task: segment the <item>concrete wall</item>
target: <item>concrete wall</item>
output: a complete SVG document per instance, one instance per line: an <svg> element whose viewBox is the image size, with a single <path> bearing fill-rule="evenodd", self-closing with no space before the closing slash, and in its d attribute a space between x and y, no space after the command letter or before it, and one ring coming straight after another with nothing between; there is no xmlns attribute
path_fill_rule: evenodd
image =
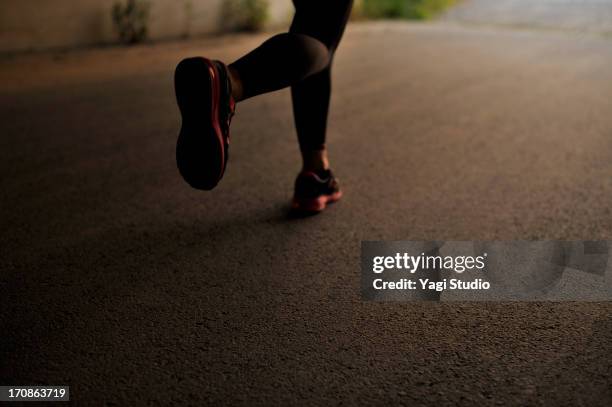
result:
<svg viewBox="0 0 612 407"><path fill-rule="evenodd" d="M47 49L113 43L118 41L111 18L111 7L116 0L0 0L0 52ZM175 38L188 35L194 36L217 32L220 28L220 7L224 0L149 0L151 7L149 26L149 38L154 39ZM282 26L286 24L292 12L291 0L269 0L270 26Z"/></svg>

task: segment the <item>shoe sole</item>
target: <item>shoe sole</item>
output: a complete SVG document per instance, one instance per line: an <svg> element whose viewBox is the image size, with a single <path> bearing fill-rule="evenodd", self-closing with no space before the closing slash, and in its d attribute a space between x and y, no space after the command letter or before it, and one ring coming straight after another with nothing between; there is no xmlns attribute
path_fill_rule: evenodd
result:
<svg viewBox="0 0 612 407"><path fill-rule="evenodd" d="M176 146L176 162L180 173L187 183L194 188L204 190L211 190L217 185L223 174L225 167L225 154L224 141L219 120L220 81L218 72L212 61L200 57L183 59L176 67L174 80L177 103L182 117L182 123Z"/></svg>
<svg viewBox="0 0 612 407"><path fill-rule="evenodd" d="M291 206L292 210L302 212L313 213L317 213L323 211L327 206L329 204L336 202L341 199L342 195L342 191L338 191L333 194L329 195L323 195L316 198L308 199L300 199L294 198Z"/></svg>

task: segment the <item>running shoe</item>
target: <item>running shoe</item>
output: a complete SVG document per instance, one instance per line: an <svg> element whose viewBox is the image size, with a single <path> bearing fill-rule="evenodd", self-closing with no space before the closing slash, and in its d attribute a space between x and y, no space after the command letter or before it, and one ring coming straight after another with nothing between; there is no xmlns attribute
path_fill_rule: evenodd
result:
<svg viewBox="0 0 612 407"><path fill-rule="evenodd" d="M188 184L197 189L210 190L214 188L223 176L228 161L229 131L231 119L235 110L235 103L231 95L231 85L227 69L223 63L200 57L183 59L177 66L175 72L175 89L177 101L182 117L182 124L177 143L176 152L176 159L179 172Z"/></svg>
<svg viewBox="0 0 612 407"><path fill-rule="evenodd" d="M306 171L299 174L295 182L295 191L291 206L293 210L301 212L314 213L320 212L324 210L328 204L338 201L342 196L342 191L340 190L338 181L333 175L330 169L318 173L310 171Z"/></svg>

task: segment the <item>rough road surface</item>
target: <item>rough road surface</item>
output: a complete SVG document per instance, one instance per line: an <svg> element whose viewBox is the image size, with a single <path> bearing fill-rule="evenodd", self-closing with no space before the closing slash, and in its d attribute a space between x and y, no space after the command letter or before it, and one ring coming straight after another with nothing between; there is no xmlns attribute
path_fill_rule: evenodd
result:
<svg viewBox="0 0 612 407"><path fill-rule="evenodd" d="M4 58L0 63L1 177L0 384L71 385L71 397L81 405L327 404L486 405L612 405L612 306L608 303L412 303L390 304L361 302L359 291L359 251L361 239L612 239L612 47L609 38L550 33L382 23L351 26L337 55L329 141L334 167L344 186L345 198L321 216L301 219L287 217L287 206L299 162L287 90L241 103L234 123L230 164L222 184L211 194L190 190L179 178L173 157L179 119L172 88L173 65L183 56L201 54L230 60L262 41L264 37L229 37L212 40Z"/></svg>

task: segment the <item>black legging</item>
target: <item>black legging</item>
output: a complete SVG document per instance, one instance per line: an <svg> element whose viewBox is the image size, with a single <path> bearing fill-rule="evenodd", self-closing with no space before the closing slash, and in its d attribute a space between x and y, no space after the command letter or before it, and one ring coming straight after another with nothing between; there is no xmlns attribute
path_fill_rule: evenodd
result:
<svg viewBox="0 0 612 407"><path fill-rule="evenodd" d="M243 99L291 86L294 116L301 151L314 151L324 149L331 87L331 67L334 53L340 41L352 7L353 0L293 0L296 11L289 33L279 34L267 40L259 47L230 65L239 73L243 87Z"/></svg>

